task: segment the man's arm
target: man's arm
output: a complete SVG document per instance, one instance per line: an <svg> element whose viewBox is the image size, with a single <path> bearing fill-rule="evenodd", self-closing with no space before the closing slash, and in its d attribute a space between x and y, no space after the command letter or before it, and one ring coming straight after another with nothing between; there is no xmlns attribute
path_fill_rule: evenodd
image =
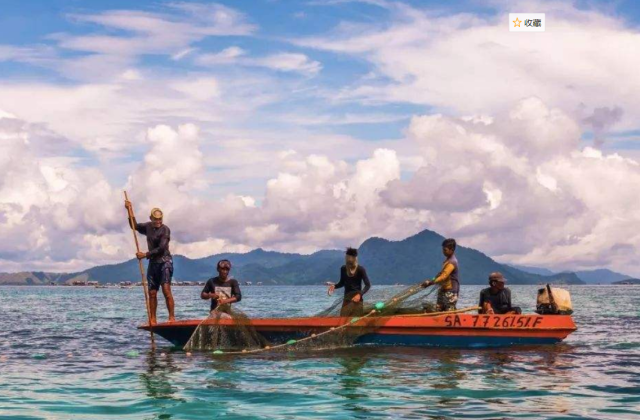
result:
<svg viewBox="0 0 640 420"><path fill-rule="evenodd" d="M368 275L364 267L361 268L362 272L362 276L364 284L365 285L363 291L362 289L361 295L364 295L370 289L371 285Z"/></svg>
<svg viewBox="0 0 640 420"><path fill-rule="evenodd" d="M146 225L143 223L137 223L135 216L130 216L132 217L128 217L128 221L131 228L135 230L141 234L146 235Z"/></svg>
<svg viewBox="0 0 640 420"><path fill-rule="evenodd" d="M219 304L226 304L235 303L241 301L241 297L242 298L240 289L239 284L237 281L233 281L231 286L232 288L232 295L230 298L221 300L220 299Z"/></svg>
<svg viewBox="0 0 640 420"><path fill-rule="evenodd" d="M445 281L451 274L455 269L455 268L454 264L448 263L444 268L440 274L438 275L434 281L434 283L439 283Z"/></svg>
<svg viewBox="0 0 640 420"><path fill-rule="evenodd" d="M146 235L146 225L137 223L135 218L136 217L132 216L128 218L128 220L131 228L144 235ZM148 257L148 253L138 251L137 253L136 251L136 257L140 260Z"/></svg>
<svg viewBox="0 0 640 420"><path fill-rule="evenodd" d="M336 284L330 284L328 288L328 292L327 292L329 296L333 294L333 293L336 288L340 288L344 287L344 283L342 274L342 270L344 269L346 270L345 266L344 268L343 266L340 271L340 279L338 283Z"/></svg>
<svg viewBox="0 0 640 420"><path fill-rule="evenodd" d="M482 290L480 293L479 302L478 306L481 308L478 311L479 314L483 314L487 313L487 305L490 306L486 300L485 302L485 294Z"/></svg>
<svg viewBox="0 0 640 420"><path fill-rule="evenodd" d="M132 203L126 199L125 204L125 208L127 209L128 215L128 219L131 229L134 229L140 233L146 235L146 230L144 224L138 224L133 213Z"/></svg>
<svg viewBox="0 0 640 420"><path fill-rule="evenodd" d="M342 275L341 276L339 282L333 286L336 289L344 287L344 281Z"/></svg>
<svg viewBox="0 0 640 420"><path fill-rule="evenodd" d="M423 287L425 287L445 281L451 274L455 269L454 265L450 263L448 263L444 268L438 275L434 280L428 280L423 283Z"/></svg>
<svg viewBox="0 0 640 420"><path fill-rule="evenodd" d="M208 280L201 292L201 299L206 300L210 299L209 294L211 290L209 283L209 281Z"/></svg>
<svg viewBox="0 0 640 420"><path fill-rule="evenodd" d="M130 223L134 223L134 227L137 232L146 236L147 232L146 225L145 223L137 223L134 216L133 220L130 219Z"/></svg>
<svg viewBox="0 0 640 420"><path fill-rule="evenodd" d="M509 311L512 309L511 294L510 289L505 288L505 292L506 306L506 310Z"/></svg>
<svg viewBox="0 0 640 420"><path fill-rule="evenodd" d="M241 291L239 285L239 284L236 280L232 285L232 296L229 301L233 300L233 302L240 302L242 298Z"/></svg>
<svg viewBox="0 0 640 420"><path fill-rule="evenodd" d="M201 293L201 299L205 300L212 299L218 299L218 295L214 293L212 293L213 289L213 287L209 281L208 281L203 289Z"/></svg>
<svg viewBox="0 0 640 420"><path fill-rule="evenodd" d="M152 258L165 252L168 248L169 243L170 239L170 233L169 229L165 227L162 232L159 244L156 248L150 250L147 254L147 258Z"/></svg>

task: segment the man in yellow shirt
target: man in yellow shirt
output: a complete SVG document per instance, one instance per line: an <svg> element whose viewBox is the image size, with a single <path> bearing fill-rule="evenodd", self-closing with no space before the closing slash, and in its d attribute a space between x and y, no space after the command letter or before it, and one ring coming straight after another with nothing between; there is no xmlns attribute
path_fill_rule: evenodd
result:
<svg viewBox="0 0 640 420"><path fill-rule="evenodd" d="M459 278L458 261L455 255L456 241L450 238L443 241L442 246L443 253L446 258L443 264L443 268L434 280L426 280L421 287L427 287L435 284L440 286L437 297L436 309L438 312L445 311L452 311L456 309L456 304L458 300L459 288Z"/></svg>

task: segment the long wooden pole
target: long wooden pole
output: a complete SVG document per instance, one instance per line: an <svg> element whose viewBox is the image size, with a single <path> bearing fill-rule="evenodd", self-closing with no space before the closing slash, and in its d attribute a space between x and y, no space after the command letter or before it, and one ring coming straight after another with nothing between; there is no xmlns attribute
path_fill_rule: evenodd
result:
<svg viewBox="0 0 640 420"><path fill-rule="evenodd" d="M150 331L152 343L154 342L154 338L153 327L151 324L151 313L149 300L148 287L147 280L145 276L144 271L142 260L138 259L141 278L142 286L144 293L147 314L148 316L148 323L150 327ZM135 227L131 226L136 248L136 252L140 252L139 242L137 237ZM131 220L134 220L134 214L133 207L131 204L131 207L127 207L128 215ZM129 201L127 192L124 190L124 196L126 201Z"/></svg>
<svg viewBox="0 0 640 420"><path fill-rule="evenodd" d="M455 314L473 311L483 309L478 306L467 307L462 309L450 311L446 311L427 313L412 314L408 314L394 315L400 317L428 317L444 315Z"/></svg>

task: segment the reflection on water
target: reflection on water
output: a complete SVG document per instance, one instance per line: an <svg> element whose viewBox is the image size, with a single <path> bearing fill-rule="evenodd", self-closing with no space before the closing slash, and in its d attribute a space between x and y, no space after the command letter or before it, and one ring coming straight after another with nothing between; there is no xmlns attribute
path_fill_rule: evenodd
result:
<svg viewBox="0 0 640 420"><path fill-rule="evenodd" d="M345 410L353 413L357 417L370 411L360 403L367 398L366 391L366 381L365 377L362 373L362 369L367 365L369 357L365 354L358 357L343 354L336 356L335 360L341 367L337 374L339 384L334 393L339 397L345 399L343 405Z"/></svg>
<svg viewBox="0 0 640 420"><path fill-rule="evenodd" d="M206 369L209 369L212 374L207 378L206 387L210 389L230 390L238 390L239 388L238 382L236 378L240 372L240 368L238 365L238 358L231 356L225 356L221 357L210 354L206 354L205 357L207 358Z"/></svg>
<svg viewBox="0 0 640 420"><path fill-rule="evenodd" d="M161 352L151 349L146 354L146 362L147 368L140 376L141 380L147 391L147 395L151 398L158 399L180 399L176 397L178 390L172 383L172 377L181 371L174 360L174 355L170 352Z"/></svg>

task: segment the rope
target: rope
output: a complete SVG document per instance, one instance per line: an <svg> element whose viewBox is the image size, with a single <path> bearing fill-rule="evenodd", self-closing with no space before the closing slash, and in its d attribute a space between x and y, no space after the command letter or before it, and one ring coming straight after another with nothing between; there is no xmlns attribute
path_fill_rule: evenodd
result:
<svg viewBox="0 0 640 420"><path fill-rule="evenodd" d="M397 315L395 316L402 317L426 317L443 315L448 314L454 314L468 312L475 310L479 310L482 308L477 306L471 306L473 307L469 307L457 310L451 311L447 311L427 313L413 314Z"/></svg>

